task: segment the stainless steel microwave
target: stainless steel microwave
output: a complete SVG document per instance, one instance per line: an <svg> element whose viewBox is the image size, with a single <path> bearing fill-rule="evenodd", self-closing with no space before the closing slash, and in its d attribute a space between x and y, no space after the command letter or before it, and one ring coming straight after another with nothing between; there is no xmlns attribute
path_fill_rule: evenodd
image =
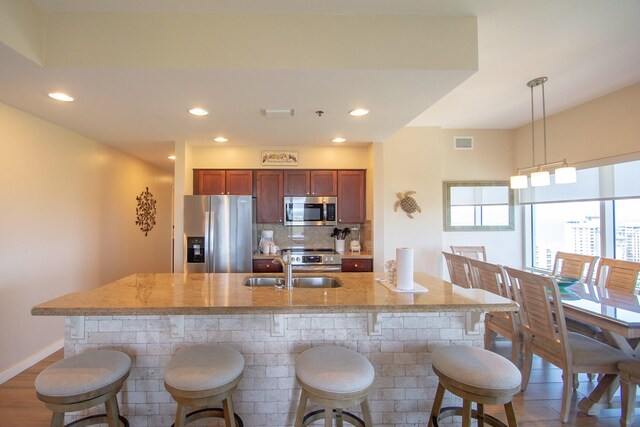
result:
<svg viewBox="0 0 640 427"><path fill-rule="evenodd" d="M333 226L337 225L336 215L337 215L337 197L284 197L284 226Z"/></svg>

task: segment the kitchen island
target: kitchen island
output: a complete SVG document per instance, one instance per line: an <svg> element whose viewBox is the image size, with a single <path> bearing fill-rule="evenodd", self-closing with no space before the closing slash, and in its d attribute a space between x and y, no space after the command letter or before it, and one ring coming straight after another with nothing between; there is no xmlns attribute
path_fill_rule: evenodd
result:
<svg viewBox="0 0 640 427"><path fill-rule="evenodd" d="M465 312L508 311L517 309L517 305L511 301L480 290L464 289L424 273L416 273L413 280L427 289L427 293L399 293L391 291L376 281L375 273L346 273L322 274L340 279L343 287L318 289L298 288L287 290L270 287L248 287L241 284L249 274L135 274L87 292L72 293L36 306L32 310L32 315L65 316L65 356L73 355L91 348L112 348L121 350L132 356L132 372L123 389L121 407L133 426L172 425L175 405L163 386L163 368L174 353L182 347L209 342L231 345L243 354L246 364L244 376L234 396L235 408L247 426L287 426L293 424L299 391L295 383L295 356L313 345L334 344L352 348L371 360L376 370L375 390L370 398L375 426L400 426L426 423L437 385L437 378L431 370L430 353L439 345L457 344L482 346L482 335L465 335Z"/></svg>

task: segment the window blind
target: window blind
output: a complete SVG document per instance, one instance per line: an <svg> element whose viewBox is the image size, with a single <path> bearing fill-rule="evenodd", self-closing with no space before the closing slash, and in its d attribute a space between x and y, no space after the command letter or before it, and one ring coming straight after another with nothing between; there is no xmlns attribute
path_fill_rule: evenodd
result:
<svg viewBox="0 0 640 427"><path fill-rule="evenodd" d="M633 198L640 197L640 161L628 162L577 170L577 182L570 184L556 184L552 173L551 185L543 187L531 187L519 190L518 204L548 203L570 201L608 200L622 198Z"/></svg>

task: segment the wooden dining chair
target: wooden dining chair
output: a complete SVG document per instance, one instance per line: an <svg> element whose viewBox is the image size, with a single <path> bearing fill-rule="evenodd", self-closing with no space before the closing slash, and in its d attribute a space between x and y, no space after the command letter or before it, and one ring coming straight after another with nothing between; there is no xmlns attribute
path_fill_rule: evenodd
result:
<svg viewBox="0 0 640 427"><path fill-rule="evenodd" d="M599 258L598 256L576 254L558 251L555 256L552 272L553 276L558 276L569 277L578 279L584 283L591 284L593 279L596 265ZM602 332L599 327L571 318L566 318L567 329L571 332L577 332L588 336L603 341ZM577 385L578 379L576 375L575 381Z"/></svg>
<svg viewBox="0 0 640 427"><path fill-rule="evenodd" d="M483 261L487 261L487 258L485 246L450 246L452 253L466 257L472 259Z"/></svg>
<svg viewBox="0 0 640 427"><path fill-rule="evenodd" d="M562 422L567 422L572 396L573 377L575 373L594 373L603 375L596 388L608 388L618 375L617 363L631 357L621 350L580 334L567 331L558 285L554 278L505 267L509 279L521 305L520 314L521 328L524 338L524 364L522 390L526 390L531 372L533 353L563 370L563 393L560 417Z"/></svg>
<svg viewBox="0 0 640 427"><path fill-rule="evenodd" d="M442 252L445 258L450 278L451 283L466 288L471 288L471 283L468 260L466 257L446 252Z"/></svg>
<svg viewBox="0 0 640 427"><path fill-rule="evenodd" d="M580 280L585 283L591 283L593 279L593 275L599 256L584 255L562 252L558 251L555 256L552 272L553 276L559 276L575 278Z"/></svg>
<svg viewBox="0 0 640 427"><path fill-rule="evenodd" d="M484 325L485 325L484 346L485 349L489 349L491 345L494 334L498 334L512 341L512 352L511 361L518 367L522 350L522 342L521 335L517 321L517 315L512 312L489 312L485 314ZM470 270L472 287L482 289L504 297L515 300L515 295L511 292L506 273L502 266L497 265L473 259L467 259Z"/></svg>
<svg viewBox="0 0 640 427"><path fill-rule="evenodd" d="M637 294L639 284L640 267L640 263L636 262L606 258L601 258L596 275L596 285L619 292L623 292Z"/></svg>

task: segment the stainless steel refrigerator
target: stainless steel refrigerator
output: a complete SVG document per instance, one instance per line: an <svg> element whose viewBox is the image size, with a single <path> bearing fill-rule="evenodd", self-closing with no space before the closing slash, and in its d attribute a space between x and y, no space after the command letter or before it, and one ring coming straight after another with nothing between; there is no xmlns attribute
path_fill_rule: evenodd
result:
<svg viewBox="0 0 640 427"><path fill-rule="evenodd" d="M252 228L252 196L221 196L185 196L184 203L184 271L188 273L194 272L203 273L219 273L252 272L252 251L253 247Z"/></svg>

